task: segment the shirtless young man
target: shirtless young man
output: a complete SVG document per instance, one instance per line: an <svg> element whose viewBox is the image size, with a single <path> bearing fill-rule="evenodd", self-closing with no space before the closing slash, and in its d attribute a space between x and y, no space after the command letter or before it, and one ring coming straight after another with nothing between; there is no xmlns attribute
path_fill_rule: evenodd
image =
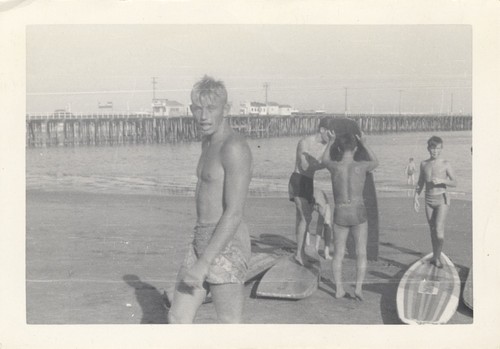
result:
<svg viewBox="0 0 500 349"><path fill-rule="evenodd" d="M336 144L342 156L341 161L333 161L331 155L335 139L333 132L329 131L330 140L323 156L322 161L331 174L333 192L335 205L333 223L334 221L334 239L333 274L336 285L336 298L341 298L346 295L342 280L342 263L345 253L346 243L349 232L353 233L356 248L357 262L355 294L356 299L363 300L362 285L365 277L367 264L367 215L362 194L367 173L375 169L378 165L378 161L374 153L366 144L363 136L359 137L349 134L339 136ZM370 159L369 161L354 161L358 141L365 148Z"/></svg>
<svg viewBox="0 0 500 349"><path fill-rule="evenodd" d="M449 186L454 187L457 183L453 169L448 161L439 157L443 148L443 142L440 137L434 136L428 140L428 150L431 158L421 162L420 169L420 173L414 197L414 208L417 213L420 207L419 196L425 185L425 205L426 215L430 229L431 239L433 251L433 257L430 262L439 268L443 267L440 257L444 241L444 226L450 203L449 197L445 189Z"/></svg>
<svg viewBox="0 0 500 349"><path fill-rule="evenodd" d="M202 134L202 151L197 168L198 180L195 197L196 201L197 221L194 231L194 237L178 275L176 289L168 316L170 323L192 323L199 307L202 303L208 291L211 292L218 320L223 323L237 323L241 322L244 299L243 286L251 252L250 238L246 224L242 222L244 205L251 177L252 167L252 156L248 145L243 136L233 131L225 119L230 107L227 103L227 92L223 82L205 76L193 86L191 94L191 110Z"/></svg>
<svg viewBox="0 0 500 349"><path fill-rule="evenodd" d="M310 232L306 232L306 245L310 245L311 241L310 236L312 235L316 235L315 240L315 253L319 253L319 244L322 237L324 241L324 257L328 260L332 259L330 255L330 248L332 237L332 213L330 204L327 196L325 192L318 188L314 188L314 200L313 211L317 211L318 215L316 234L311 234Z"/></svg>
<svg viewBox="0 0 500 349"><path fill-rule="evenodd" d="M312 217L314 198L314 190L313 179L316 171L324 168L324 166L320 161L322 155L328 142L327 129L329 118L322 118L319 123L318 133L304 137L299 141L297 146L295 168L289 180L289 199L295 203L296 207L296 230L297 250L295 258L302 265L308 264L304 250L304 242Z"/></svg>

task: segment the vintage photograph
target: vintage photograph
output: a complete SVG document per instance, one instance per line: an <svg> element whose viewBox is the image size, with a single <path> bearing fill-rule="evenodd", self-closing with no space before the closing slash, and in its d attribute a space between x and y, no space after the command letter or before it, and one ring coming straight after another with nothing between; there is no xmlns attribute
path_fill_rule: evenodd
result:
<svg viewBox="0 0 500 349"><path fill-rule="evenodd" d="M26 324L207 324L230 323L255 324L473 324L472 173L473 146L472 71L472 26L455 24L437 25L112 24L26 25Z"/></svg>

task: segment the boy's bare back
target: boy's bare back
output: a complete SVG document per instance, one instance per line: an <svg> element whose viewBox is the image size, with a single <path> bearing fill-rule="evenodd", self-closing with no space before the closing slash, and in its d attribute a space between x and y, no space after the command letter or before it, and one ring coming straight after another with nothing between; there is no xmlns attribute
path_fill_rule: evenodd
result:
<svg viewBox="0 0 500 349"><path fill-rule="evenodd" d="M334 162L331 167L333 194L336 202L340 203L347 202L345 203L351 202L362 201L363 197L362 195L367 172L371 162L359 161L345 162L341 161L339 162Z"/></svg>

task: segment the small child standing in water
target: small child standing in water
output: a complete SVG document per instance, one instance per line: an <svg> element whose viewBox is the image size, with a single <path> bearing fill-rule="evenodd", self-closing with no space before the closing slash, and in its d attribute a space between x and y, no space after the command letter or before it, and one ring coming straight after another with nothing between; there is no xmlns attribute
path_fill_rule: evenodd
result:
<svg viewBox="0 0 500 349"><path fill-rule="evenodd" d="M443 148L443 142L441 138L433 135L428 141L428 150L430 155L429 159L422 161L420 168L420 173L414 196L414 208L417 213L420 207L419 196L425 185L425 207L427 220L430 228L431 239L433 251L433 257L430 263L441 269L443 265L440 258L444 241L444 229L446 217L450 206L449 196L446 189L449 186L455 187L457 183L454 172L450 163L446 160L439 157Z"/></svg>
<svg viewBox="0 0 500 349"><path fill-rule="evenodd" d="M416 165L412 156L410 159L409 157L409 162L405 169L405 173L407 177L407 184L412 185L416 184L415 183L415 179Z"/></svg>

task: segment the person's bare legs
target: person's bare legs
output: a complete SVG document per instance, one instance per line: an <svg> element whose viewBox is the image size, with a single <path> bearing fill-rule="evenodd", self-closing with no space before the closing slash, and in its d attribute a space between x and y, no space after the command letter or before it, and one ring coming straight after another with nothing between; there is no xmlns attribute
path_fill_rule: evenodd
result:
<svg viewBox="0 0 500 349"><path fill-rule="evenodd" d="M336 285L336 289L335 298L343 298L345 295L345 291L343 286L342 277L342 262L345 254L345 250L347 238L349 231L349 227L339 226L341 225L334 224L334 230L333 234L334 242L334 254L332 264L333 273L334 279Z"/></svg>
<svg viewBox="0 0 500 349"><path fill-rule="evenodd" d="M333 258L330 255L330 249L332 238L332 230L330 226L328 225L324 225L324 229L323 232L325 248L324 249L325 259L330 260Z"/></svg>
<svg viewBox="0 0 500 349"><path fill-rule="evenodd" d="M431 261L432 264L439 268L442 268L441 254L444 242L444 230L445 222L449 207L449 205L445 205L443 204L433 209L433 208L426 204L426 214L430 229L431 239L433 251L433 257Z"/></svg>
<svg viewBox="0 0 500 349"><path fill-rule="evenodd" d="M304 246L306 231L308 231L309 225L312 219L312 205L304 198L299 197L295 197L294 201L296 205L296 228L297 250L295 258L300 264L305 265L308 263L304 252Z"/></svg>
<svg viewBox="0 0 500 349"><path fill-rule="evenodd" d="M196 313L205 298L207 294L207 289L203 288L190 288L180 281L185 270L181 269L178 275L175 292L173 298L171 307L168 313L168 324L188 324L193 323Z"/></svg>
<svg viewBox="0 0 500 349"><path fill-rule="evenodd" d="M244 284L211 284L210 289L215 307L219 324L220 323L241 323L244 303Z"/></svg>
<svg viewBox="0 0 500 349"><path fill-rule="evenodd" d="M363 293L362 288L364 279L366 274L367 262L367 236L368 226L366 221L364 223L351 227L355 243L356 249L357 261L356 278L355 297L360 300L363 300Z"/></svg>

